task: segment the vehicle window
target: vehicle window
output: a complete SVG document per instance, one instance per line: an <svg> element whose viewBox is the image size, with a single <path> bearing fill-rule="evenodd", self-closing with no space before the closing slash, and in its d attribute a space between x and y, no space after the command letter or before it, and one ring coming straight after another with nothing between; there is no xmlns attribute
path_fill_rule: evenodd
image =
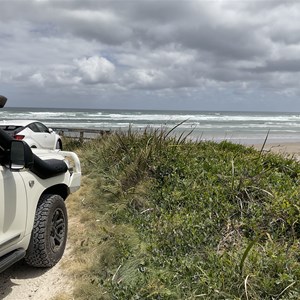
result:
<svg viewBox="0 0 300 300"><path fill-rule="evenodd" d="M49 132L48 128L43 124L38 122L35 123L38 128L40 132Z"/></svg>
<svg viewBox="0 0 300 300"><path fill-rule="evenodd" d="M34 132L40 132L39 128L36 126L36 123L32 123L28 125L28 129L29 128Z"/></svg>

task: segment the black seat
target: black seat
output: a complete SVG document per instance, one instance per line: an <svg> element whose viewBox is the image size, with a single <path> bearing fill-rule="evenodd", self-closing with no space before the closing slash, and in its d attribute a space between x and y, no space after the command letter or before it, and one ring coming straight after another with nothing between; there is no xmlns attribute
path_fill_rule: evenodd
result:
<svg viewBox="0 0 300 300"><path fill-rule="evenodd" d="M42 179L47 179L67 172L68 168L67 164L63 160L53 159L43 160L36 155L34 153L33 156L34 164L30 167L30 171L32 172ZM11 141L14 139L5 132L0 128L0 161L3 163L7 162Z"/></svg>
<svg viewBox="0 0 300 300"><path fill-rule="evenodd" d="M14 139L10 136L4 131L0 128L0 146L4 152L5 151L8 149L9 149L11 141Z"/></svg>
<svg viewBox="0 0 300 300"><path fill-rule="evenodd" d="M63 160L53 159L41 160L38 156L34 154L34 162L30 170L31 171L35 174L42 179L47 179L64 173L67 172L68 168L66 164Z"/></svg>

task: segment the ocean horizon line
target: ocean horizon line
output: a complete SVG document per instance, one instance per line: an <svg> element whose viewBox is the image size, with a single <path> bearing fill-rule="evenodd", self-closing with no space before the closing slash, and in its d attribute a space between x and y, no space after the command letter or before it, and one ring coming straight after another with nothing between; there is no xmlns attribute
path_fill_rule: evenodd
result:
<svg viewBox="0 0 300 300"><path fill-rule="evenodd" d="M37 107L27 106L22 107L16 106L6 106L0 110L25 110L29 109L38 110L61 110L90 111L129 111L138 112L142 111L157 112L177 112L177 113L181 112L206 113L268 113L272 113L281 114L279 113L288 114L300 114L300 110L298 111L290 111L268 110L209 110L205 109L203 110L181 109L159 109L137 108L94 108L72 107L41 107L35 106Z"/></svg>

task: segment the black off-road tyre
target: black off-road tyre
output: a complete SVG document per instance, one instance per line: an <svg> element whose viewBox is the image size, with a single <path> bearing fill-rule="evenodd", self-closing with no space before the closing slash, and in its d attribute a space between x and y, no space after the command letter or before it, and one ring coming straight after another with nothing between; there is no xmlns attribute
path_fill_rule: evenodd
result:
<svg viewBox="0 0 300 300"><path fill-rule="evenodd" d="M68 221L67 212L63 198L58 195L52 195L48 194L42 196L38 205L35 217L34 226L32 231L31 240L25 258L26 263L35 267L52 267L60 260L64 252L67 239Z"/></svg>

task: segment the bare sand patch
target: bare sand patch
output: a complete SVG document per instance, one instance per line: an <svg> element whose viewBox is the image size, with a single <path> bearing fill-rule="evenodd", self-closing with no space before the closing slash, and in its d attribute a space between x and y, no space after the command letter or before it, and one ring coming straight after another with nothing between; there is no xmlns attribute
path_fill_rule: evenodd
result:
<svg viewBox="0 0 300 300"><path fill-rule="evenodd" d="M287 143L266 143L264 146L263 151L270 151L272 152L295 157L296 159L300 159L300 142L291 142ZM255 149L260 150L262 149L263 144L257 144L253 146Z"/></svg>
<svg viewBox="0 0 300 300"><path fill-rule="evenodd" d="M72 291L72 285L71 280L67 275L65 270L60 266L64 263L68 261L71 251L68 243L63 257L58 264L51 268L34 268L27 265L22 261L19 262L7 270L0 274L0 299L11 300L24 300L28 299L35 300L49 300L63 294L66 300L66 295L70 295Z"/></svg>

